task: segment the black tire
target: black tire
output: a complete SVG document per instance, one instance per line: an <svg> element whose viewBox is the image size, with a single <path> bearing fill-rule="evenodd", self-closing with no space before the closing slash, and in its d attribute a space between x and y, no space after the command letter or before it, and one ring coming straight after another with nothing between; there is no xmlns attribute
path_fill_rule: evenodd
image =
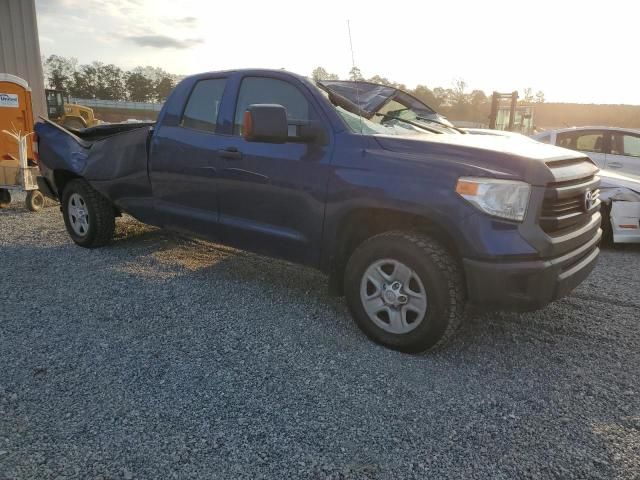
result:
<svg viewBox="0 0 640 480"><path fill-rule="evenodd" d="M357 248L348 261L345 272L345 291L347 302L354 319L363 332L372 340L389 348L409 353L415 353L437 349L445 345L454 335L463 322L466 299L465 285L461 270L454 257L435 239L427 235L413 232L391 231L370 238ZM383 259L394 259L409 267L419 278L424 286L427 298L427 308L418 325L415 329L403 334L391 333L380 328L367 314L360 293L363 276L371 264Z"/></svg>
<svg viewBox="0 0 640 480"><path fill-rule="evenodd" d="M11 195L9 190L5 189L0 189L0 208L8 208L11 203Z"/></svg>
<svg viewBox="0 0 640 480"><path fill-rule="evenodd" d="M26 208L32 212L39 212L44 207L45 199L43 194L38 190L32 190L27 192L26 198L25 202Z"/></svg>
<svg viewBox="0 0 640 480"><path fill-rule="evenodd" d="M65 225L68 232L73 241L78 245L87 248L93 248L102 246L107 244L112 240L115 228L115 219L113 206L106 198L90 186L85 180L79 179L74 179L65 185L62 197L62 209ZM70 200L75 193L77 195L74 200L79 197L83 200L88 218L88 226L84 232L80 233L76 232L72 224L72 218L69 214L70 206Z"/></svg>

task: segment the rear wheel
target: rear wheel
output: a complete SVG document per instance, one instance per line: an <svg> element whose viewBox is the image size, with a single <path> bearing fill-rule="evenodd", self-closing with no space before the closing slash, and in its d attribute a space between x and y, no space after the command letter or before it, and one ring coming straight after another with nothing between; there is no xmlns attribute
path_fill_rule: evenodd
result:
<svg viewBox="0 0 640 480"><path fill-rule="evenodd" d="M74 242L83 247L92 248L105 245L112 239L115 227L115 219L113 207L109 201L82 179L76 179L69 182L64 188L62 202L62 208L66 229Z"/></svg>
<svg viewBox="0 0 640 480"><path fill-rule="evenodd" d="M11 202L11 195L8 189L0 189L0 208L8 208Z"/></svg>
<svg viewBox="0 0 640 480"><path fill-rule="evenodd" d="M38 212L43 208L45 200L44 195L38 190L32 190L27 192L25 203L27 209L33 212Z"/></svg>
<svg viewBox="0 0 640 480"><path fill-rule="evenodd" d="M345 271L345 290L348 304L357 325L373 340L392 349L415 353L443 346L455 333L461 324L464 316L465 296L464 283L460 270L453 256L438 242L430 236L417 233L395 231L381 234L371 238L358 247L349 260Z"/></svg>

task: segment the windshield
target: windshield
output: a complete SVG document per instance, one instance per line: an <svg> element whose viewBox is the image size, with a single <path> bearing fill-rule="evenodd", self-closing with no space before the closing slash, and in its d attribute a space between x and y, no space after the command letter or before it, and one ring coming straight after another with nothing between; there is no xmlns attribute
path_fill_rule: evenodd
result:
<svg viewBox="0 0 640 480"><path fill-rule="evenodd" d="M349 111L333 102L330 95L324 89L319 88L322 93L330 102L352 132L368 135L374 135L378 134L385 135L412 135L430 133L432 132L404 122L400 120L392 119L386 119L381 123L377 118L373 121L357 114Z"/></svg>
<svg viewBox="0 0 640 480"><path fill-rule="evenodd" d="M418 127L423 125L427 128L432 130L434 129L441 133L460 133L444 117L440 117L436 112L424 109L419 109L415 106L411 107L394 99L392 99L382 106L374 115L372 120L383 123L389 122L389 118L394 117L404 121L418 123Z"/></svg>
<svg viewBox="0 0 640 480"><path fill-rule="evenodd" d="M349 128L355 133L359 133L371 135L377 134L392 135L406 135L430 133L430 132L396 120L391 120L384 123L376 123L363 117L350 112L341 107L334 106Z"/></svg>

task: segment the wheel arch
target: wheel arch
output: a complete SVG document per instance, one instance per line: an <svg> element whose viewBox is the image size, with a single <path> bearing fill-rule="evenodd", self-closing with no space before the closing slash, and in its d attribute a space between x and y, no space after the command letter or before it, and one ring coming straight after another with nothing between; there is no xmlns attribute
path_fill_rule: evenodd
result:
<svg viewBox="0 0 640 480"><path fill-rule="evenodd" d="M54 184L58 198L61 202L62 199L64 188L71 180L83 178L77 174L67 170L62 169L58 169L53 171L53 176Z"/></svg>
<svg viewBox="0 0 640 480"><path fill-rule="evenodd" d="M349 258L356 248L369 238L382 233L395 230L404 231L415 231L431 235L440 242L445 249L451 253L453 257L460 261L461 255L459 246L454 235L437 220L427 215L414 213L388 208L360 208L352 210L341 218L336 227L335 241L332 258L328 262L330 292L339 296L343 294L343 286L344 270Z"/></svg>

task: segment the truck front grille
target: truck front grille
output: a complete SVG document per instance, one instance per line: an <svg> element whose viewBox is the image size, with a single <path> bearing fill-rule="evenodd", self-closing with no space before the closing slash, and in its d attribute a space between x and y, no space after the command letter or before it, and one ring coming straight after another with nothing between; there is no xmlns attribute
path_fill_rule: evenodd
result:
<svg viewBox="0 0 640 480"><path fill-rule="evenodd" d="M547 187L539 219L540 227L548 234L552 236L561 236L576 230L590 222L594 213L600 210L599 189L600 178L595 175L598 168L586 160L567 161L554 164L547 164L558 181L550 183Z"/></svg>

